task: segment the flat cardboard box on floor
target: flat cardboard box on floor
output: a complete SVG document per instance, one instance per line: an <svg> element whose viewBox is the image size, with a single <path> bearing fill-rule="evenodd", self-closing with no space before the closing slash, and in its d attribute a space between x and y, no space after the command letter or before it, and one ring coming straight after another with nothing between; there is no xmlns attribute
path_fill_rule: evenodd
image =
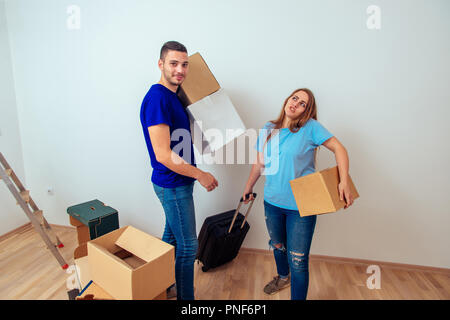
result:
<svg viewBox="0 0 450 320"><path fill-rule="evenodd" d="M89 282L91 278L90 274L90 270L89 266L87 252L86 254L86 255L79 257L75 257L74 262L76 269L77 280L78 280L80 288L84 288ZM86 246L86 252L87 250L87 244L84 244L85 248Z"/></svg>
<svg viewBox="0 0 450 320"><path fill-rule="evenodd" d="M189 70L186 77L180 86L177 93L180 100L185 107L186 107L219 90L220 86L216 79L210 70L207 64L199 53L189 56Z"/></svg>
<svg viewBox="0 0 450 320"><path fill-rule="evenodd" d="M300 177L290 181L292 191L296 201L299 212L302 217L327 213L335 212L344 207L346 203L345 200L340 200L338 188L339 181L339 174L337 166ZM354 199L358 198L359 195L350 177L350 188Z"/></svg>
<svg viewBox="0 0 450 320"><path fill-rule="evenodd" d="M132 226L126 226L111 232L94 240L88 241L88 259L91 277L94 282L116 299L123 300L151 300L158 296L175 282L174 247Z"/></svg>
<svg viewBox="0 0 450 320"><path fill-rule="evenodd" d="M89 281L83 289L81 293L76 297L76 300L111 300L115 299L99 286L92 281Z"/></svg>
<svg viewBox="0 0 450 320"><path fill-rule="evenodd" d="M186 108L191 124L191 131L194 145L200 154L215 152L245 132L246 128L230 99L223 88L190 105Z"/></svg>
<svg viewBox="0 0 450 320"><path fill-rule="evenodd" d="M76 300L114 300L114 298L110 295L103 289L92 281L90 281L84 288L82 292L76 297ZM167 294L165 290L164 291L153 299L154 300L167 300Z"/></svg>

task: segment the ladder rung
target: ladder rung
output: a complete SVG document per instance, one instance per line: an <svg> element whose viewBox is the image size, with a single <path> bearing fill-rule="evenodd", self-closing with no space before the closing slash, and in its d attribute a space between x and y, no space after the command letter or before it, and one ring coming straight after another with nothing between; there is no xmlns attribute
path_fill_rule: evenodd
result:
<svg viewBox="0 0 450 320"><path fill-rule="evenodd" d="M12 169L6 169L5 171L8 176L11 176L12 172ZM0 177L0 181L2 179L1 175Z"/></svg>
<svg viewBox="0 0 450 320"><path fill-rule="evenodd" d="M23 200L28 203L30 200L29 190L23 190L25 191L21 191L20 194ZM18 201L17 204L19 204Z"/></svg>
<svg viewBox="0 0 450 320"><path fill-rule="evenodd" d="M35 211L34 214L39 220L40 222L43 217L43 210L37 210L39 211Z"/></svg>

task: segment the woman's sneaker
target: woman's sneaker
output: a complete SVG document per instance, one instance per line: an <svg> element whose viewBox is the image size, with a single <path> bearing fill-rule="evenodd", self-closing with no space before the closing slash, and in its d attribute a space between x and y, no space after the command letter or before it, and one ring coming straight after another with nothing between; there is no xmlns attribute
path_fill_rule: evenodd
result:
<svg viewBox="0 0 450 320"><path fill-rule="evenodd" d="M286 278L282 278L281 279L279 275L275 277L274 276L273 280L268 283L264 288L264 292L267 294L271 295L276 293L281 290L290 286L290 275Z"/></svg>
<svg viewBox="0 0 450 320"><path fill-rule="evenodd" d="M177 292L176 285L174 284L166 290L167 298L168 299L172 299L177 297Z"/></svg>

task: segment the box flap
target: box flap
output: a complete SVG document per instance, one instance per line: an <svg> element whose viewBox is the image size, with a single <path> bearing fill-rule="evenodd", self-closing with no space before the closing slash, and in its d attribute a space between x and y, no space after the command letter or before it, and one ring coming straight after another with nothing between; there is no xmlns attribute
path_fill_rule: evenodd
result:
<svg viewBox="0 0 450 320"><path fill-rule="evenodd" d="M130 252L139 258L147 262L149 262L158 257L166 253L171 250L173 246L162 241L146 233L131 226L127 226L124 231L116 241L115 244L120 247Z"/></svg>
<svg viewBox="0 0 450 320"><path fill-rule="evenodd" d="M99 245L107 250L112 253L118 252L119 248L115 243L116 241L120 236L126 229L127 228L121 228L110 232L104 235L93 240L90 240L89 243L94 243Z"/></svg>
<svg viewBox="0 0 450 320"><path fill-rule="evenodd" d="M88 242L88 256L90 259L93 255L94 254L89 254L91 252L95 249L96 254L99 254L103 256L112 261L117 262L117 264L129 271L133 270L133 268L122 259L118 257L113 253L109 251L100 245L96 243Z"/></svg>

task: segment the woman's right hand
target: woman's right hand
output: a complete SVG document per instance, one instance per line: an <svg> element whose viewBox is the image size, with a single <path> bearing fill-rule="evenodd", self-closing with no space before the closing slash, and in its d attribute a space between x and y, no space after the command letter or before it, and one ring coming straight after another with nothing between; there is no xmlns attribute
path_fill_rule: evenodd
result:
<svg viewBox="0 0 450 320"><path fill-rule="evenodd" d="M253 192L253 188L247 187L246 187L242 196L242 198L245 204L246 204L253 200L254 199ZM248 196L247 198L245 197Z"/></svg>

